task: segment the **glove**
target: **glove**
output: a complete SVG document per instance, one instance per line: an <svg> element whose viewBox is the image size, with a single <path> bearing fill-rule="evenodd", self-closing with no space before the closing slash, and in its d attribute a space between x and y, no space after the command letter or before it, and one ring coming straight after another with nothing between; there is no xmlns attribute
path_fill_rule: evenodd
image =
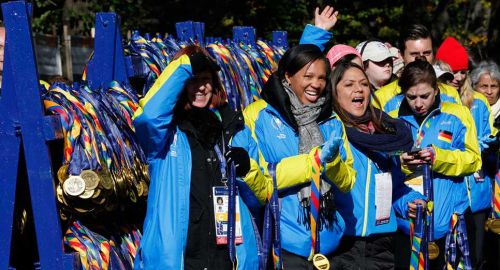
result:
<svg viewBox="0 0 500 270"><path fill-rule="evenodd" d="M248 154L246 150L240 147L231 147L225 154L226 161L228 165L229 166L231 162L234 162L237 177L243 177L247 174L250 169L250 159Z"/></svg>
<svg viewBox="0 0 500 270"><path fill-rule="evenodd" d="M338 154L340 145L342 142L342 138L338 137L334 134L332 134L327 141L323 144L321 148L320 159L321 163L328 163L332 161L335 157Z"/></svg>
<svg viewBox="0 0 500 270"><path fill-rule="evenodd" d="M497 138L492 136L487 136L479 140L479 145L481 150L483 151L490 148L490 145L491 147L493 143L497 141Z"/></svg>
<svg viewBox="0 0 500 270"><path fill-rule="evenodd" d="M199 74L204 71L220 71L220 66L219 68L218 64L201 52L196 52L189 56L189 57L193 74L195 76Z"/></svg>
<svg viewBox="0 0 500 270"><path fill-rule="evenodd" d="M496 134L498 135L496 136L491 136L485 139L481 140L480 140L479 144L480 144L481 151L486 154L495 153L499 151L500 145L500 137L499 139L500 132Z"/></svg>

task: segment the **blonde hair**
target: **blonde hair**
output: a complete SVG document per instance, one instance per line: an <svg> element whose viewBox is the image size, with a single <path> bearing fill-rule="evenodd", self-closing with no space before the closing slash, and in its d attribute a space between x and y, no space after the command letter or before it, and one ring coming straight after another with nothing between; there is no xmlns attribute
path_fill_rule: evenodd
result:
<svg viewBox="0 0 500 270"><path fill-rule="evenodd" d="M463 105L470 109L472 107L474 96L474 89L473 89L471 80L468 71L466 74L466 78L463 85L458 89L460 97L462 104ZM440 60L436 60L435 64L439 66L442 70L451 72L453 75L453 72L450 66L450 65L445 62Z"/></svg>

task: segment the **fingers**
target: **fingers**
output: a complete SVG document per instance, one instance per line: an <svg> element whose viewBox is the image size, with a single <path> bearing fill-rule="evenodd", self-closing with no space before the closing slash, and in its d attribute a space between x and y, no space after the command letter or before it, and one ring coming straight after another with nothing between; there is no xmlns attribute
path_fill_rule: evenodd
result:
<svg viewBox="0 0 500 270"><path fill-rule="evenodd" d="M315 17L318 17L320 15L319 8L320 7L316 7L315 10Z"/></svg>

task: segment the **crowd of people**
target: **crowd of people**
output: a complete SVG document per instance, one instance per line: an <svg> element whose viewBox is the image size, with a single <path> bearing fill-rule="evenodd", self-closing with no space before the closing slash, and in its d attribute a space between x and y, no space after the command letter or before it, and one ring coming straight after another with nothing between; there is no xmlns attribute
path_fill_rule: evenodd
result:
<svg viewBox="0 0 500 270"><path fill-rule="evenodd" d="M219 67L204 49L192 44L179 51L141 101L133 120L138 138L148 158L151 182L143 235L134 266L138 269L335 269L408 269L411 265L413 224L424 208L432 220L432 228L427 236L436 256L428 262L429 269L491 269L500 256L487 257L485 251L498 247L499 236L493 233L486 238L485 223L491 217L498 148L495 123L500 124L499 69L493 61L484 61L472 66L466 48L453 37L446 37L435 54L430 31L424 25L412 25L400 34L399 49L379 40L367 40L354 47L338 44L324 51L339 13L331 7L316 11L314 25L307 25L299 44L287 50L262 90L262 99L252 103L242 112L235 112L228 107L224 90L217 74Z"/></svg>

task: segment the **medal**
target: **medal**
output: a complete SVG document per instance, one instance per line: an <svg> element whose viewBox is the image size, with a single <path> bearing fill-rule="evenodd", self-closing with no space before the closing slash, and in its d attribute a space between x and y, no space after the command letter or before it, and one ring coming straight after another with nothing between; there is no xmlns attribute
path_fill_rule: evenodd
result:
<svg viewBox="0 0 500 270"><path fill-rule="evenodd" d="M488 219L487 224L489 230L496 234L500 234L500 219Z"/></svg>
<svg viewBox="0 0 500 270"><path fill-rule="evenodd" d="M100 180L100 184L102 187L103 188L107 190L112 190L113 186L113 180L112 180L110 175L109 170L105 169L100 170L98 173Z"/></svg>
<svg viewBox="0 0 500 270"><path fill-rule="evenodd" d="M91 198L94 194L94 189L87 189L89 190L85 190L81 195L78 196L82 199L87 199Z"/></svg>
<svg viewBox="0 0 500 270"><path fill-rule="evenodd" d="M436 259L439 255L440 251L439 252L439 248L435 242L429 242L428 245L428 251L429 259L432 260Z"/></svg>
<svg viewBox="0 0 500 270"><path fill-rule="evenodd" d="M60 183L63 184L64 180L68 178L68 164L64 164L58 169L57 176Z"/></svg>
<svg viewBox="0 0 500 270"><path fill-rule="evenodd" d="M83 170L80 175L81 178L85 181L86 189L87 190L94 190L98 185L100 181L99 177L94 171L88 170Z"/></svg>
<svg viewBox="0 0 500 270"><path fill-rule="evenodd" d="M316 269L321 270L330 269L330 263L328 259L323 254L319 254L319 253L314 255L312 260L313 264Z"/></svg>
<svg viewBox="0 0 500 270"><path fill-rule="evenodd" d="M72 196L78 196L85 192L85 181L79 176L71 176L63 182L63 189L66 194Z"/></svg>

